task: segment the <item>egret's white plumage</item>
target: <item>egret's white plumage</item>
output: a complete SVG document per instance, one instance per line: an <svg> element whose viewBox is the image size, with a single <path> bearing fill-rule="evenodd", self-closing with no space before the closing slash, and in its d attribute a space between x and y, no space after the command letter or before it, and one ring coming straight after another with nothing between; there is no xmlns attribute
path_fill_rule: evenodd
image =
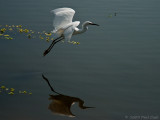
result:
<svg viewBox="0 0 160 120"><path fill-rule="evenodd" d="M52 10L51 13L52 13L54 17L53 22L53 26L55 30L61 29L60 28L65 26L69 24L70 23L72 23L73 15L74 17L75 11L73 9L69 8L57 8L59 9Z"/></svg>
<svg viewBox="0 0 160 120"><path fill-rule="evenodd" d="M83 33L89 28L86 26L91 25L95 25L100 26L97 24L95 24L89 21L84 22L82 25L82 29L78 29L77 27L80 23L80 21L78 21L72 22L73 17L75 13L75 11L73 9L69 8L57 8L59 9L55 9L50 12L52 13L54 17L53 22L53 27L54 27L53 31L51 31L53 35L54 36L58 37L57 39L53 40L53 41L49 48L44 52L44 56L51 50L54 45L55 44L63 39L66 39L64 40L69 41L71 39L72 35L81 34L79 33Z"/></svg>
<svg viewBox="0 0 160 120"><path fill-rule="evenodd" d="M69 8L60 8L56 9L51 11L51 12L53 15L54 16L53 23L54 30L52 32L54 35L55 33L57 37L59 37L63 34L65 38L65 40L70 40L75 28L80 24L80 21L78 21L72 22L73 17L75 13L75 11L73 9Z"/></svg>

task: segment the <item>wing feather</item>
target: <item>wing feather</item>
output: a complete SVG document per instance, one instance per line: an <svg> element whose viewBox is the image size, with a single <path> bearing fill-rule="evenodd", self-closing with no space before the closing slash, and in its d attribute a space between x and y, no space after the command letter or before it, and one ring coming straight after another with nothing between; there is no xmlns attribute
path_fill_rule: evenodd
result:
<svg viewBox="0 0 160 120"><path fill-rule="evenodd" d="M73 24L69 26L64 30L63 34L65 38L66 41L69 41L70 40L75 29L80 23L79 21L76 21L72 23Z"/></svg>
<svg viewBox="0 0 160 120"><path fill-rule="evenodd" d="M59 9L52 10L51 13L52 13L54 17L53 22L53 26L55 30L56 31L61 28L64 27L70 23L72 23L73 15L74 17L75 11L73 9L69 8L57 8Z"/></svg>

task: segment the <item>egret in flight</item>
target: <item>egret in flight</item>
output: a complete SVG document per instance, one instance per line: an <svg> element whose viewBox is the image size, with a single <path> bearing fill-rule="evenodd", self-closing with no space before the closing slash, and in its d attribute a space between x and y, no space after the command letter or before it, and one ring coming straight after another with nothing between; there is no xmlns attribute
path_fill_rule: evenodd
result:
<svg viewBox="0 0 160 120"><path fill-rule="evenodd" d="M55 36L56 36L56 39L54 39L48 49L45 50L43 54L44 56L50 52L50 51L56 43L64 39L67 41L69 41L71 39L72 35L80 34L86 32L88 28L87 26L89 25L93 25L100 26L97 24L93 23L89 21L85 21L82 25L82 27L83 28L79 29L77 27L80 23L80 21L78 21L72 22L73 17L75 13L75 11L73 9L69 8L58 8L56 9L51 11L51 12L53 15L54 16L53 23L54 30L50 32Z"/></svg>

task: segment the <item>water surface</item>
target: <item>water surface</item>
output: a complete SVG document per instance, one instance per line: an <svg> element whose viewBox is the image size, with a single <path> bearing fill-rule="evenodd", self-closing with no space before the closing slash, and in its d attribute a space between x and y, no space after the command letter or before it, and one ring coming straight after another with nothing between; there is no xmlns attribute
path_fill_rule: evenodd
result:
<svg viewBox="0 0 160 120"><path fill-rule="evenodd" d="M0 104L1 108L0 113L0 118L4 120L42 120L46 119L50 120L54 119L59 120L65 119L67 120L74 119L78 120L81 119L86 120L90 119L95 120L117 120L132 119L132 116L138 116L142 118L144 116L155 116L155 119L160 119L160 107L159 109L160 101L160 87L159 76L160 66L160 39L159 35L160 27L159 0L107 0L87 0L83 1L73 0L58 0L60 1L52 0L14 0L14 2L10 0L2 0L0 6L0 24L4 25L8 24L13 25L21 24L27 28L36 31L45 31L50 32L52 29L52 18L49 11L59 7L72 7L76 12L73 20L80 20L82 23L87 20L100 24L100 27L90 26L88 31L84 34L75 36L71 39L80 42L80 45L74 45L66 43L60 43L56 44L52 51L45 57L43 57L43 51L48 47L51 42L47 43L45 40L35 39L27 39L25 36L17 34L13 40L8 40L0 39L0 74L0 85L4 85L8 87L12 87L18 90L24 90L31 91L33 95L23 95L19 94L13 95L4 94L0 93ZM91 106L96 108L81 110L76 103L71 109L72 113L77 116L74 118L52 114L48 107L51 101L48 100L50 94L54 94L52 92L42 77L42 72L49 79L55 90L65 95L79 98L83 100L86 106Z"/></svg>

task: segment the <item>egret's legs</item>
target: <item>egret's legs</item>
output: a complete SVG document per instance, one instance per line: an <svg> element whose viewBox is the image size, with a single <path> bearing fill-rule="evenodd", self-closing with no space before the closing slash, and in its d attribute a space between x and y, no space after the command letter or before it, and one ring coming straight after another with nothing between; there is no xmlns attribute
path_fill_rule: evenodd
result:
<svg viewBox="0 0 160 120"><path fill-rule="evenodd" d="M52 41L52 42L48 49L45 50L43 54L44 56L50 52L50 51L56 43L64 39L65 38L61 36L59 37Z"/></svg>
<svg viewBox="0 0 160 120"><path fill-rule="evenodd" d="M42 74L43 79L47 82L52 92L53 91L55 93L59 94L60 96L60 93L56 92L50 84L49 80Z"/></svg>

